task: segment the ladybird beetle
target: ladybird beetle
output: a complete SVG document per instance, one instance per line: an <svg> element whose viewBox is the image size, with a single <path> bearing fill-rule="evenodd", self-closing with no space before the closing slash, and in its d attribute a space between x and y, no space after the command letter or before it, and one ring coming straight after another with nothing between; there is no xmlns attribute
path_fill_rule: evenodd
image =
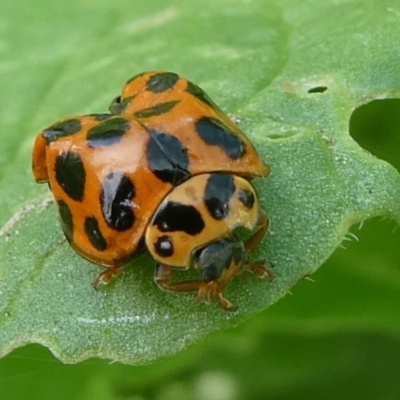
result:
<svg viewBox="0 0 400 400"><path fill-rule="evenodd" d="M93 282L95 287L100 283L107 283L130 261L146 249L156 262L155 280L161 288L173 291L196 291L198 299L206 301L216 300L224 310L233 311L238 309L224 298L222 293L229 281L246 269L262 277L273 276L262 260L248 261L248 255L267 233L268 219L261 210L257 194L250 180L255 177L265 177L269 172L269 167L264 163L247 137L212 101L203 90L193 83L171 72L155 71L138 74L126 83L120 96L113 100L107 113L85 115L66 118L56 122L38 134L33 149L33 172L36 182L48 182L57 204L61 225L66 238L75 251L90 261L107 268ZM201 279L173 282L174 272L191 268L197 269ZM245 243L234 234L239 226L255 232Z"/></svg>

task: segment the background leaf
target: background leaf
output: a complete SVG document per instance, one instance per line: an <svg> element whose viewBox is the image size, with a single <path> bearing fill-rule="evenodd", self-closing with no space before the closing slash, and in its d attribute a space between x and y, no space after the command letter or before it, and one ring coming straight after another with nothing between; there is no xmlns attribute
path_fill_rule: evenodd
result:
<svg viewBox="0 0 400 400"><path fill-rule="evenodd" d="M398 38L400 9L395 1L370 2L264 1L203 1L184 4L167 0L154 3L121 1L116 5L101 1L75 1L64 3L35 0L24 8L19 1L5 5L0 22L3 62L0 66L1 113L0 184L0 255L0 355L28 342L43 343L64 362L75 362L94 356L130 363L138 363L176 352L209 333L237 322L278 300L300 279L316 270L342 241L351 226L373 216L383 215L400 221L400 181L398 171L390 164L364 151L348 134L350 117L355 108L373 100L398 96L400 79ZM216 307L194 303L192 295L177 295L160 291L152 281L153 264L148 256L140 257L115 283L96 293L89 284L99 270L73 253L64 240L44 188L31 182L30 156L33 134L58 118L69 115L104 111L125 80L138 72L153 69L173 70L199 84L225 110L241 120L240 125L254 142L265 160L273 167L271 177L256 182L264 208L272 220L271 233L255 254L273 260L277 277L271 285L246 275L233 282L227 296L241 308L237 314L224 313Z"/></svg>

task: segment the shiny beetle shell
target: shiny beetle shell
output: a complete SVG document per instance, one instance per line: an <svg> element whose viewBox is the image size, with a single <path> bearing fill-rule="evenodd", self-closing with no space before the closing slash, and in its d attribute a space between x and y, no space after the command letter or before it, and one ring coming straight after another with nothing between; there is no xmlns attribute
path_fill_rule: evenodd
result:
<svg viewBox="0 0 400 400"><path fill-rule="evenodd" d="M253 145L247 137L213 102L203 90L193 83L170 72L155 71L137 75L127 82L122 91L121 96L117 97L110 106L110 110L125 116L135 117L142 124L151 131L165 132L177 138L187 152L190 163L190 173L194 175L203 172L220 171L231 172L237 175L248 177L265 176L269 173L269 168L258 155Z"/></svg>
<svg viewBox="0 0 400 400"><path fill-rule="evenodd" d="M248 181L241 177L219 173L203 174L195 176L178 186L168 194L158 208L146 230L145 239L148 250L155 260L177 268L186 268L191 265L194 253L200 248L217 238L225 236L240 226L252 230L256 227L260 213L259 202L254 188Z"/></svg>
<svg viewBox="0 0 400 400"><path fill-rule="evenodd" d="M77 252L88 260L116 271L146 247L157 261L176 267L189 267L195 252L203 246L231 233L238 225L253 230L261 213L256 192L248 180L268 175L269 170L247 137L209 98L197 85L170 72L154 71L137 75L126 83L121 94L111 104L109 113L84 115L66 118L56 122L38 134L33 148L33 174L38 183L48 182L55 199L63 231L68 241ZM208 183L214 179L231 183L232 189L224 205L236 212L235 216L219 219L210 214L205 201ZM153 246L163 236L168 236L174 247L173 257L163 255ZM245 192L252 200L252 205L243 216L239 210L247 207L240 198ZM240 248L236 239L228 238L221 242L225 249ZM193 211L180 229L181 213L184 207ZM201 233L194 235L187 226L196 224L196 217L201 223ZM180 204L180 209L169 206L173 203ZM175 224L175 228L166 228L165 224Z"/></svg>

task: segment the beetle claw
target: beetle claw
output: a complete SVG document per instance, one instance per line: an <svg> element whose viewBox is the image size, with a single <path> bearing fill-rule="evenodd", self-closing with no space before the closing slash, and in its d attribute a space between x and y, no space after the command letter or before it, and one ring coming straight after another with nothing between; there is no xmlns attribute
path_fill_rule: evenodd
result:
<svg viewBox="0 0 400 400"><path fill-rule="evenodd" d="M262 279L267 278L271 281L275 279L275 273L269 268L264 265L268 262L264 259L259 259L261 260L248 261L246 262L245 267L246 270L256 275L260 278Z"/></svg>
<svg viewBox="0 0 400 400"><path fill-rule="evenodd" d="M108 285L113 278L115 276L119 274L124 267L125 266L119 266L115 267L112 267L105 270L100 273L92 282L92 286L93 286L95 290L99 290L102 287Z"/></svg>
<svg viewBox="0 0 400 400"><path fill-rule="evenodd" d="M196 298L197 301L203 301L209 304L213 300L217 301L221 308L227 311L235 311L239 308L231 304L227 299L223 297L222 292L223 289L220 284L216 281L212 281L208 282L201 282Z"/></svg>

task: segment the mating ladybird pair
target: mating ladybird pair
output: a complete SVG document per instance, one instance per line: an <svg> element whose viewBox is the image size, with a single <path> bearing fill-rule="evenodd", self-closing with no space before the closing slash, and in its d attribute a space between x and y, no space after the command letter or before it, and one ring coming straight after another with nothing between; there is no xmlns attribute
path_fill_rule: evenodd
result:
<svg viewBox="0 0 400 400"><path fill-rule="evenodd" d="M189 81L169 72L147 72L135 76L126 83L121 94L110 104L109 113L84 115L60 120L41 132L36 139L33 151L33 174L38 183L48 182L57 204L62 227L66 238L75 251L90 261L108 268L95 279L94 284L106 283L142 250L147 249L156 262L155 281L164 289L175 291L196 291L198 299L207 301L214 299L226 310L233 311L238 309L223 297L222 292L230 280L246 269L262 277L271 274L261 261L248 261L248 255L264 236L268 228L268 219L261 210L257 194L250 181L254 177L267 176L270 168L262 161L249 140L229 118L212 102L203 90ZM173 282L174 271L191 268L197 269L202 279ZM240 226L256 232L244 244L233 232Z"/></svg>

